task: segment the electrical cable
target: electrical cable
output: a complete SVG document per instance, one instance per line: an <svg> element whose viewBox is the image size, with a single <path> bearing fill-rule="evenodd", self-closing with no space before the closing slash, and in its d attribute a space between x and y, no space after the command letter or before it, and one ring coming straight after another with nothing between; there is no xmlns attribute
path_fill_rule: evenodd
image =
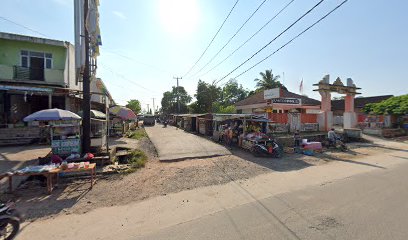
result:
<svg viewBox="0 0 408 240"><path fill-rule="evenodd" d="M117 52L109 49L107 49L104 47L103 46L101 50L104 51L111 53L123 58L134 62L148 67L153 68L156 70L158 70L165 73L171 73L171 72L165 69L162 69L162 68L139 61L133 58L123 54Z"/></svg>
<svg viewBox="0 0 408 240"><path fill-rule="evenodd" d="M114 71L110 68L103 64L99 63L100 66L105 69L121 78L130 82L131 83L132 83L137 86L144 89L145 90L150 92L153 93L157 94L159 92L156 92L145 87L138 83L127 78L123 75Z"/></svg>
<svg viewBox="0 0 408 240"><path fill-rule="evenodd" d="M184 74L183 78L185 78L192 70L198 63L202 58L207 51L208 49L211 45L222 28L229 17L236 6L238 4L239 0L236 0L235 4L233 6L226 17L221 25L204 51L192 67L188 70L186 74Z"/></svg>
<svg viewBox="0 0 408 240"><path fill-rule="evenodd" d="M345 0L337 6L332 10L322 17L317 21L305 29L297 35L283 45L272 53L267 56L260 61L255 64L246 70L235 77L236 78L237 78L244 74L255 67L256 66L263 62L267 59L272 56L285 47L291 43L296 39L305 33L309 30L327 17L339 8L349 0Z"/></svg>
<svg viewBox="0 0 408 240"><path fill-rule="evenodd" d="M267 0L264 0L256 9L247 19L237 30L233 35L233 36L229 38L229 39L223 46L208 62L197 72L190 77L191 78L198 74L199 73L213 61L220 53L232 40L242 29L256 13L264 4Z"/></svg>
<svg viewBox="0 0 408 240"><path fill-rule="evenodd" d="M273 39L256 52L250 57L227 74L217 81L215 82L217 83L223 80L234 72L239 68L249 61L259 53L262 51L272 43L278 38L291 28L302 19L311 12L325 0L320 0L319 2L306 12L294 22L288 26L285 30L280 33Z"/></svg>
<svg viewBox="0 0 408 240"><path fill-rule="evenodd" d="M266 27L270 23L278 16L291 4L296 0L292 0L284 6L279 12L270 19L257 31L249 38L244 42L237 48L232 52L225 58L209 70L203 74L198 77L200 78L204 76L216 68L223 63L233 55L240 49L245 45L254 37Z"/></svg>
<svg viewBox="0 0 408 240"><path fill-rule="evenodd" d="M2 16L0 16L0 18L6 21L14 24L28 30L36 33L45 37L50 38L50 37L40 32L28 27L24 25L11 20L6 18Z"/></svg>

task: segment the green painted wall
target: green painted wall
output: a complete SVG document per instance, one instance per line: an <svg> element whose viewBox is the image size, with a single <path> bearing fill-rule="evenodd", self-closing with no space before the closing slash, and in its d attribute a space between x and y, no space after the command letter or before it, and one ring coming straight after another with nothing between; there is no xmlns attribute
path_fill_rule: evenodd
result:
<svg viewBox="0 0 408 240"><path fill-rule="evenodd" d="M21 50L35 51L40 52L51 53L53 56L53 69L63 70L65 66L66 52L65 47L60 46L56 46L44 44L35 43L20 41L12 40L0 39L0 65L10 65L8 66L20 65L20 54Z"/></svg>

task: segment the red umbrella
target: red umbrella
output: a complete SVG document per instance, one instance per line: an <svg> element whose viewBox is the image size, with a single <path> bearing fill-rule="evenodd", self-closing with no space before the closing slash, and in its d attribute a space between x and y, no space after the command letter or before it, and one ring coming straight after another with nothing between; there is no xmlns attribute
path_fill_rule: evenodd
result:
<svg viewBox="0 0 408 240"><path fill-rule="evenodd" d="M123 120L133 120L137 118L136 114L130 109L125 107L119 106L113 106L115 107L111 107L109 110L110 113L119 117Z"/></svg>

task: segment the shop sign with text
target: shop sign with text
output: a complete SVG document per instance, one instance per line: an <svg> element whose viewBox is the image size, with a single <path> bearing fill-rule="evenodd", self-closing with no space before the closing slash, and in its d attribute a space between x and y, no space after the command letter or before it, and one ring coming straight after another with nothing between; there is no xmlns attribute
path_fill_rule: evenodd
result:
<svg viewBox="0 0 408 240"><path fill-rule="evenodd" d="M297 105L301 105L301 99L295 98L273 98L275 99L271 99L272 103L279 104L286 104Z"/></svg>

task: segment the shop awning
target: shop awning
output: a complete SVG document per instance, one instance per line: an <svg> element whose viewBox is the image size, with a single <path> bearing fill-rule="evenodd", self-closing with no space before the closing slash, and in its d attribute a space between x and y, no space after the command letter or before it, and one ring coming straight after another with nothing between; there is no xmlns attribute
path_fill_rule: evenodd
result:
<svg viewBox="0 0 408 240"><path fill-rule="evenodd" d="M34 92L41 92L52 93L53 91L52 89L48 88L29 87L25 86L21 86L5 85L0 85L0 90L13 90L17 91Z"/></svg>
<svg viewBox="0 0 408 240"><path fill-rule="evenodd" d="M100 119L105 120L106 118L106 114L102 112L95 110L90 110L91 118L98 119ZM77 114L82 117L83 116L83 112L81 111Z"/></svg>

